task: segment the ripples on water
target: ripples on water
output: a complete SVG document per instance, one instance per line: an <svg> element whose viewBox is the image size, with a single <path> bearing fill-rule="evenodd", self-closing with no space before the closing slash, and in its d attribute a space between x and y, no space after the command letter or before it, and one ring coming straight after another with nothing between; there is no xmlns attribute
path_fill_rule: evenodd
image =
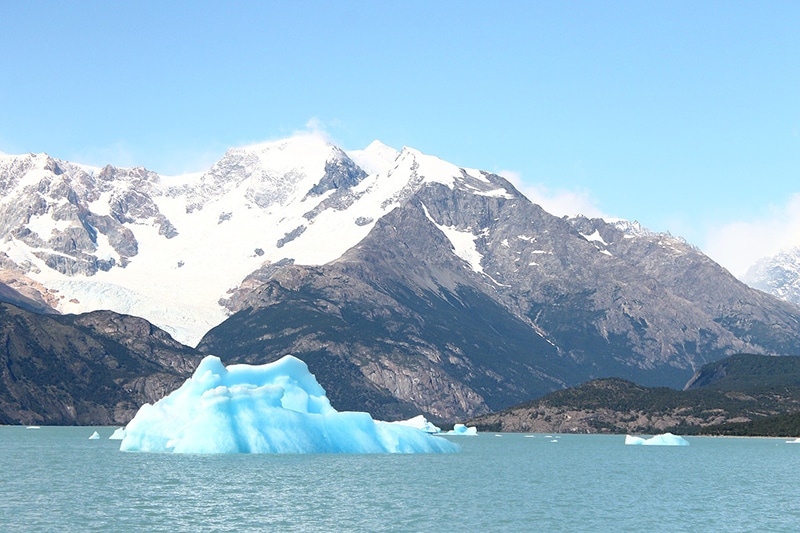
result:
<svg viewBox="0 0 800 533"><path fill-rule="evenodd" d="M581 531L636 530L677 531L797 531L800 525L796 475L800 466L800 444L786 444L784 439L735 439L689 438L689 447L656 447L624 446L624 436L562 435L554 442L542 435L526 439L524 435L453 437L464 448L460 454L424 455L219 455L201 456L118 452L119 442L107 440L114 428L40 428L0 427L0 529L4 531L289 531L316 532L345 531ZM101 433L102 440L87 440L95 429Z"/></svg>

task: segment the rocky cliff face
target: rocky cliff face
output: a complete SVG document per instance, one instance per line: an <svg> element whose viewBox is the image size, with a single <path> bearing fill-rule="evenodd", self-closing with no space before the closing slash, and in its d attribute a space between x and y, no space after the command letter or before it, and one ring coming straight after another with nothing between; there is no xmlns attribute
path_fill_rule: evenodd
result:
<svg viewBox="0 0 800 533"><path fill-rule="evenodd" d="M142 319L108 312L98 312L77 316L60 316L35 314L4 302L0 308L0 424L40 424L71 425L75 424L122 425L128 422L143 403L153 403L182 384L201 359L196 352L178 343Z"/></svg>

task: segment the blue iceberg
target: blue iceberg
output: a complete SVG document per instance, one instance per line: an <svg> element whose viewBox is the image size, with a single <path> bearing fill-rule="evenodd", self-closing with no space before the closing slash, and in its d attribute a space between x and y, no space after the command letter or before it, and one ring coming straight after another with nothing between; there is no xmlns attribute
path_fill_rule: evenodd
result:
<svg viewBox="0 0 800 533"><path fill-rule="evenodd" d="M453 429L445 433L448 435L462 435L473 436L477 435L477 428L472 426L468 427L464 424L456 423Z"/></svg>
<svg viewBox="0 0 800 533"><path fill-rule="evenodd" d="M663 433L665 434L656 435L650 438L646 439L645 438L626 435L625 442L626 445L644 445L667 446L688 446L689 442L685 439L679 436L674 435L671 433Z"/></svg>
<svg viewBox="0 0 800 533"><path fill-rule="evenodd" d="M338 412L331 405L324 391L303 361L288 355L277 361L263 365L231 365L226 368L216 356L206 356L192 376L178 389L154 404L144 404L126 427L120 447L124 451L195 453L435 453L460 451L456 444L413 427L374 420L366 412Z"/></svg>

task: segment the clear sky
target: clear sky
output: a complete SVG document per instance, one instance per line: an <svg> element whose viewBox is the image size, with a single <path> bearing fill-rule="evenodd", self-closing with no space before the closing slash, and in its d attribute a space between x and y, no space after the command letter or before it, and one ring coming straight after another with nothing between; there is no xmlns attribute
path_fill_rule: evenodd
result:
<svg viewBox="0 0 800 533"><path fill-rule="evenodd" d="M398 149L407 145L457 164L502 173L556 215L578 212L637 220L648 228L682 236L738 275L756 258L789 243L800 244L800 1L531 1L153 1L113 2L9 1L0 3L0 151L8 153L46 152L55 157L90 164L142 165L164 174L206 169L230 147L288 136L303 129L321 129L344 149L361 149L376 138Z"/></svg>

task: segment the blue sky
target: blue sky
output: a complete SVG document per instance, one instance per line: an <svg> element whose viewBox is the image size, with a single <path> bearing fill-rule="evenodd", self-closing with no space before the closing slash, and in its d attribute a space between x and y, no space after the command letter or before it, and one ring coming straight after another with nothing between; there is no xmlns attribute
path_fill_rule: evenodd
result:
<svg viewBox="0 0 800 533"><path fill-rule="evenodd" d="M208 168L229 147L286 136L308 128L322 129L344 149L360 149L376 138L395 148L410 146L460 165L504 173L550 211L574 211L638 220L647 227L683 236L737 274L755 258L800 238L800 2L605 1L601 2L346 1L214 2L193 1L147 2L3 2L0 8L0 151L8 153L46 152L55 157L93 164L141 165L168 174Z"/></svg>

